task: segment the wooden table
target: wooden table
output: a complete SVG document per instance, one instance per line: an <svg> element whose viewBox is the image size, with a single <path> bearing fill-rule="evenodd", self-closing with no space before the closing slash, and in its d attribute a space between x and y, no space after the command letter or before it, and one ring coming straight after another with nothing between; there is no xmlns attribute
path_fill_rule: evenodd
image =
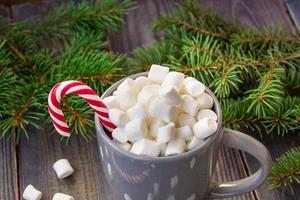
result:
<svg viewBox="0 0 300 200"><path fill-rule="evenodd" d="M60 143L58 134L51 135L44 131L29 130L31 136L29 140L22 140L19 146L14 146L12 139L0 139L0 200L8 200L21 199L23 190L28 184L32 184L42 191L45 199L51 199L55 192L69 193L79 200L115 200L102 172L96 140L88 142L74 134L70 144L66 146ZM213 9L229 20L234 19L239 19L246 25L259 27L268 26L275 26L281 23L287 30L295 32L300 29L300 0L198 0L204 9ZM175 4L173 0L138 0L138 8L130 12L125 18L126 22L121 33L117 35L111 35L110 41L113 51L120 52L128 52L134 48L150 44L154 38L159 38L160 34L153 34L149 29L149 25L160 13L172 11ZM215 173L214 180L220 182L239 179L247 176L257 169L258 163L251 157L239 151L222 148L220 152L218 162ZM10 7L0 6L0 14L17 20L21 20L33 14L42 16L52 9L58 6L64 0L53 0L35 4L30 3L15 5ZM300 199L300 185L294 186L292 191L267 190L265 184L255 191L232 199L241 199L248 200L252 199L271 200L287 199L292 200ZM291 135L284 138L265 136L262 141L269 149L274 159L291 147L300 145L300 138ZM74 176L65 180L58 180L52 169L53 162L61 158L68 158L75 168Z"/></svg>

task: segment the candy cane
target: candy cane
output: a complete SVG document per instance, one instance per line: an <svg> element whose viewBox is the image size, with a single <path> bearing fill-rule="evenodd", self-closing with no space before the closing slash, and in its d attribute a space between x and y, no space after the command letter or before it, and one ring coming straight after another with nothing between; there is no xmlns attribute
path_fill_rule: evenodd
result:
<svg viewBox="0 0 300 200"><path fill-rule="evenodd" d="M77 95L81 97L91 106L98 116L100 121L104 127L111 131L117 127L110 121L107 108L95 91L88 86L83 83L79 81L69 80L71 81L64 81L57 84L53 87L49 94L48 99L48 110L53 124L55 128L61 135L65 136L70 137L70 132L69 127L66 122L66 120L60 106L60 102L63 96L71 93Z"/></svg>

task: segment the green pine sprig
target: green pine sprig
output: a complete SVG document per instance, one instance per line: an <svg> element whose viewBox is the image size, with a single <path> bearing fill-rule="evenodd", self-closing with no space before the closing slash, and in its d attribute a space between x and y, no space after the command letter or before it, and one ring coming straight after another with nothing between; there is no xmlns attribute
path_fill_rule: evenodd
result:
<svg viewBox="0 0 300 200"><path fill-rule="evenodd" d="M281 187L286 188L292 185L293 184L300 184L300 148L298 147L294 147L284 154L277 158L272 167L271 172L269 179L270 183L269 187L272 189Z"/></svg>

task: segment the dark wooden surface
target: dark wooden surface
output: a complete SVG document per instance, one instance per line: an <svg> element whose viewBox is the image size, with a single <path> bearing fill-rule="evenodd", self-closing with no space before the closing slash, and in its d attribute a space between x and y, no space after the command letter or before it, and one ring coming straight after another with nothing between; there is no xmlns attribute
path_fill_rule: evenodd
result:
<svg viewBox="0 0 300 200"><path fill-rule="evenodd" d="M87 142L78 136L73 136L71 143L67 146L60 143L59 136L50 134L44 131L29 130L31 134L30 140L22 140L19 146L15 147L11 140L0 140L0 200L20 200L24 189L28 184L33 184L43 192L44 199L51 199L54 192L62 192L72 194L76 199L99 200L115 200L102 172L96 141ZM258 27L269 26L275 26L281 23L288 31L295 31L299 24L299 0L261 0L209 0L199 0L204 9L218 10L219 14L229 20L240 19L245 25ZM118 52L128 52L134 48L150 44L155 39L160 38L160 34L152 34L148 25L161 13L171 11L174 7L174 0L138 0L138 8L130 12L125 18L126 23L123 27L123 31L119 34L110 35L111 50ZM239 179L247 176L257 169L257 162L251 157L239 151L223 148L220 152L213 181L221 182ZM57 7L63 0L50 0L35 4L26 3L10 7L0 6L0 15L20 20L35 14L41 16L45 14L51 9ZM268 191L265 185L253 192L229 199L242 200L252 200L256 199L267 200L293 200L300 199L300 187L294 187L294 192ZM269 149L274 159L289 148L300 144L300 139L292 136L274 139L265 137L262 141ZM53 162L61 158L68 158L75 169L74 176L65 180L57 180L52 169Z"/></svg>

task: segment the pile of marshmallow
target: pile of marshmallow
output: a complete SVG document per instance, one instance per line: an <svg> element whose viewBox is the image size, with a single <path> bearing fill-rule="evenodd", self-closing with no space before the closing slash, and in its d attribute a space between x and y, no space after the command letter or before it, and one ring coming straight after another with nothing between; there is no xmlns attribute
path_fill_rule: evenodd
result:
<svg viewBox="0 0 300 200"><path fill-rule="evenodd" d="M67 159L60 159L53 164L53 168L56 174L59 179L63 179L69 177L74 171L74 170L71 165ZM25 189L22 196L23 196L23 199L28 200L40 200L42 197L42 192L35 188L33 185L29 184ZM67 194L61 193L55 193L53 196L52 200L74 200L74 197L71 196Z"/></svg>
<svg viewBox="0 0 300 200"><path fill-rule="evenodd" d="M104 98L103 101L109 109L109 119L118 127L112 131L112 138L118 146L135 154L153 156L167 156L176 155L192 149L202 144L207 137L216 132L218 126L216 113L212 110L213 104L213 98L205 92L205 86L197 80L191 77L185 78L184 74L177 72L169 72L169 68L157 65L152 65L147 77L141 76L134 80L130 78L125 79L118 87L112 96Z"/></svg>

